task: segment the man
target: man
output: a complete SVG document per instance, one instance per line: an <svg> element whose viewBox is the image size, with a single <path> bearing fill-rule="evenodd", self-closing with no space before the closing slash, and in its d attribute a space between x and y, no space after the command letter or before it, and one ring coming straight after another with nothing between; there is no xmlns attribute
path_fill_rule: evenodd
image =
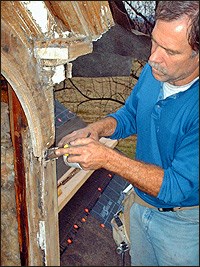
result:
<svg viewBox="0 0 200 267"><path fill-rule="evenodd" d="M59 143L59 147L63 147L65 143L71 143L71 147L65 149L61 148L57 150L57 156L69 153L68 162L79 162L84 170L103 168L116 173L133 184L136 195L143 200L144 204L133 203L130 213L131 262L132 266L199 266L199 232L199 194L198 166L199 108L198 104L199 76L199 5L198 1L160 1L156 11L156 22L152 34L152 46L150 58L143 70L137 83L127 100L124 106L114 113L99 121L89 125L64 137ZM125 138L133 134L137 134L136 158L133 160L105 146L98 141L101 136L117 139ZM91 137L86 138L89 132Z"/></svg>

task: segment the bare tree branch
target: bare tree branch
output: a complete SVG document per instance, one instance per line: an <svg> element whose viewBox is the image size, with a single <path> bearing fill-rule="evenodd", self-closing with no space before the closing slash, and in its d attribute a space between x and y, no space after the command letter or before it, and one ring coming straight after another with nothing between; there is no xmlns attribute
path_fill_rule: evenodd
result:
<svg viewBox="0 0 200 267"><path fill-rule="evenodd" d="M83 93L82 92L73 82L70 78L69 80L70 82L82 96L83 96L88 100L81 101L81 103L79 104L90 101L94 101L95 99L95 101L106 100L113 101L122 105L124 105L124 102L121 101L117 99L114 99L110 97L109 98L107 97L98 97L100 98L94 97L90 97L87 95Z"/></svg>
<svg viewBox="0 0 200 267"><path fill-rule="evenodd" d="M130 5L129 6L136 14L137 15L142 18L143 18L144 21L148 24L149 24L149 25L151 28L152 29L154 25L154 24L149 21L142 13L137 11L137 9L132 6L128 1L124 1L128 4L126 5Z"/></svg>

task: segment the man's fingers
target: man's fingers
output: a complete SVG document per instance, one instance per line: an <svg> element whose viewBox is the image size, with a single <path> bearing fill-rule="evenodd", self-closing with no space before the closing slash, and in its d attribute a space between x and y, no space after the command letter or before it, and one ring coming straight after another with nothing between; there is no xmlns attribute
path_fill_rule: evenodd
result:
<svg viewBox="0 0 200 267"><path fill-rule="evenodd" d="M90 137L91 133L87 128L87 131L84 127L84 129L79 129L81 130L74 131L71 133L63 137L58 143L58 147L65 147L63 146L67 143L70 143L76 140L77 139L82 138L86 138ZM97 137L95 136L92 138L97 139Z"/></svg>
<svg viewBox="0 0 200 267"><path fill-rule="evenodd" d="M68 154L67 149L63 148L57 148L59 149L55 150L55 154L59 157L65 154Z"/></svg>
<svg viewBox="0 0 200 267"><path fill-rule="evenodd" d="M55 154L59 157L63 155L79 155L81 152L81 147L79 146L70 146L66 148L59 148L55 150Z"/></svg>
<svg viewBox="0 0 200 267"><path fill-rule="evenodd" d="M75 140L70 142L70 145L75 146L88 145L86 144L92 143L90 142L94 140L90 138L79 138Z"/></svg>
<svg viewBox="0 0 200 267"><path fill-rule="evenodd" d="M59 147L64 147L65 144L70 142L70 141L74 140L75 137L77 132L75 131L73 131L73 132L65 136L59 141L58 146Z"/></svg>

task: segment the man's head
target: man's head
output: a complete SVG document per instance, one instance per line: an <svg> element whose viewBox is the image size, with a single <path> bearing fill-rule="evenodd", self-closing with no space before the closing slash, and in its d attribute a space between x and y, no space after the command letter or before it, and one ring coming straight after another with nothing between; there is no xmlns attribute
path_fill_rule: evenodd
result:
<svg viewBox="0 0 200 267"><path fill-rule="evenodd" d="M156 79L164 82L168 82L177 85L182 85L188 83L198 76L199 72L199 1L160 1L156 10L156 21L155 26L152 32L152 44L151 55L149 59L149 63L152 67L152 72Z"/></svg>

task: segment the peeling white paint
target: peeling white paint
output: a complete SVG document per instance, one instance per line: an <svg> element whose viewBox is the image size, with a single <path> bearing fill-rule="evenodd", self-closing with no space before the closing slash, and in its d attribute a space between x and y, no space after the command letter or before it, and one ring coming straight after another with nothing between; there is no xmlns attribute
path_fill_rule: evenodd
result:
<svg viewBox="0 0 200 267"><path fill-rule="evenodd" d="M53 31L54 37L55 38L59 38L60 37L59 34L55 31Z"/></svg>
<svg viewBox="0 0 200 267"><path fill-rule="evenodd" d="M65 80L65 70L64 65L58 65L60 66L56 66L54 69L55 72L52 78L53 83L56 84L54 83L59 83L64 80Z"/></svg>
<svg viewBox="0 0 200 267"><path fill-rule="evenodd" d="M66 31L61 33L66 37L70 37L71 34L72 36L72 32Z"/></svg>
<svg viewBox="0 0 200 267"><path fill-rule="evenodd" d="M39 233L37 233L37 235L38 243L42 250L45 250L46 246L46 242L45 231L45 221L39 221Z"/></svg>
<svg viewBox="0 0 200 267"><path fill-rule="evenodd" d="M51 71L52 67L43 66L45 67L42 68L46 71Z"/></svg>
<svg viewBox="0 0 200 267"><path fill-rule="evenodd" d="M91 39L94 41L98 41L97 40L101 39L102 35L102 34L96 38Z"/></svg>
<svg viewBox="0 0 200 267"><path fill-rule="evenodd" d="M106 6L101 6L101 12L102 16L105 16L105 13L107 13L108 9Z"/></svg>
<svg viewBox="0 0 200 267"><path fill-rule="evenodd" d="M67 66L66 71L66 77L68 78L72 78L72 67L73 67L72 63L68 62L66 66Z"/></svg>
<svg viewBox="0 0 200 267"><path fill-rule="evenodd" d="M61 37L62 34L62 38L70 38L68 37L72 36L72 32L66 31L59 34L54 30L52 30L54 38L56 39L57 37L57 39Z"/></svg>
<svg viewBox="0 0 200 267"><path fill-rule="evenodd" d="M96 41L100 39L104 33L108 31L110 27L111 28L114 24L114 22L109 19L109 13L108 15L109 10L107 6L103 5L102 4L100 11L101 15L100 19L101 19L102 26L104 25L105 27L103 28L105 28L104 32L101 32L103 33L94 39L92 40L95 41Z"/></svg>
<svg viewBox="0 0 200 267"><path fill-rule="evenodd" d="M24 6L30 13L32 17L38 25L43 33L47 33L49 30L49 24L48 19L49 13L48 15L48 10L44 2L45 1L20 1ZM62 37L60 36L61 34L63 38L71 37L69 36L72 35L72 32L68 31L63 32L59 34L56 31L54 28L55 25L52 25L52 29L51 29L55 39Z"/></svg>
<svg viewBox="0 0 200 267"><path fill-rule="evenodd" d="M40 27L43 33L46 33L48 30L48 11L45 5L44 1L21 1L21 2L24 6L31 14L33 18Z"/></svg>
<svg viewBox="0 0 200 267"><path fill-rule="evenodd" d="M45 257L45 266L47 266L46 263L46 242L45 227L45 221L39 221L39 233L37 233L37 240L40 247L44 252L45 256L44 259Z"/></svg>

